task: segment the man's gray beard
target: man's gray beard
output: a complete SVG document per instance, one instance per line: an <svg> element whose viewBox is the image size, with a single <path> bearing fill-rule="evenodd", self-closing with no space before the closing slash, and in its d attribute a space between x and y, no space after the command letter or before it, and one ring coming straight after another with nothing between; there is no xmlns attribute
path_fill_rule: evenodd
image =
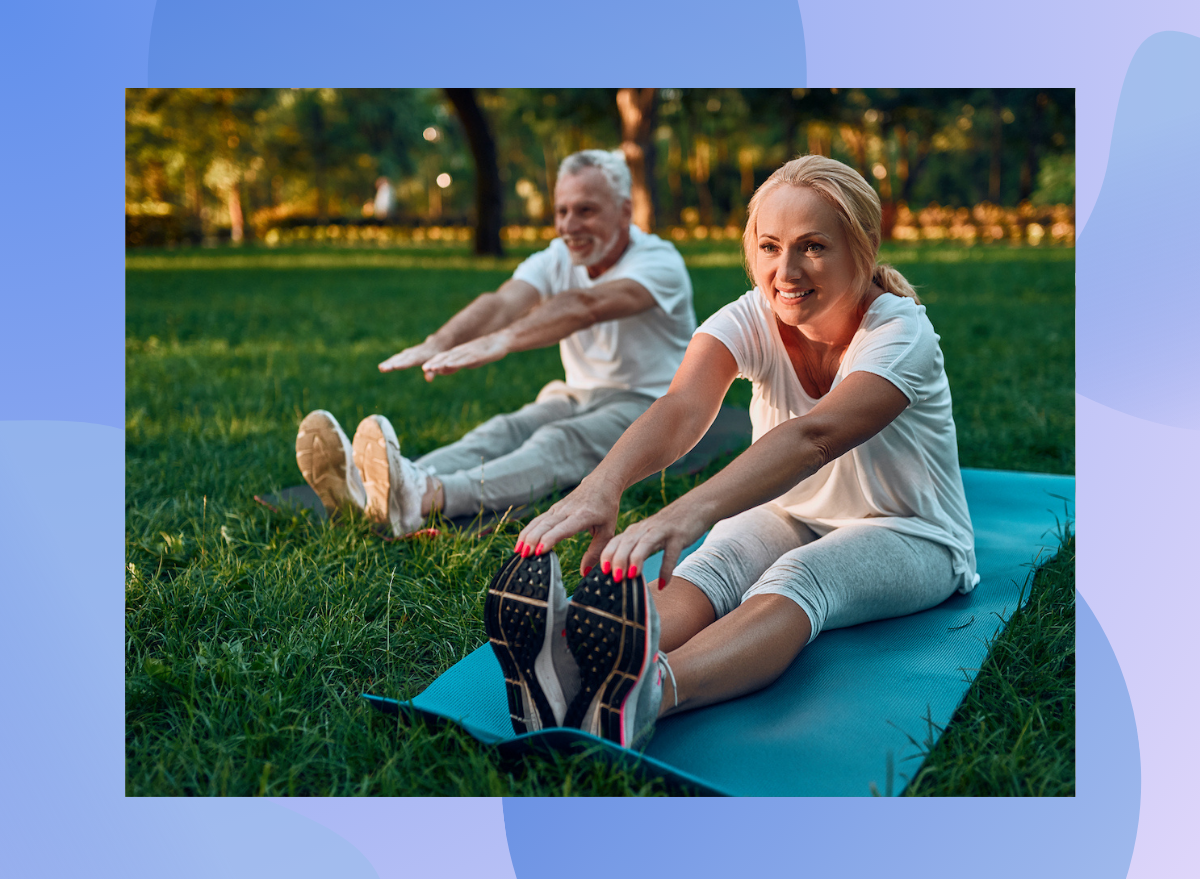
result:
<svg viewBox="0 0 1200 879"><path fill-rule="evenodd" d="M589 268L601 262L611 255L620 238L620 231L618 227L607 242L600 242L598 246L594 248L589 256L580 259L572 252L572 262L577 265Z"/></svg>

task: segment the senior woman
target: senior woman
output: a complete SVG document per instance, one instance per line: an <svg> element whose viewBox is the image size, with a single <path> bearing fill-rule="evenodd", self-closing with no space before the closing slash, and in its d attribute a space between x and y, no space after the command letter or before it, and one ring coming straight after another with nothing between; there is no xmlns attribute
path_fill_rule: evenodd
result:
<svg viewBox="0 0 1200 879"><path fill-rule="evenodd" d="M821 631L921 611L976 585L973 534L960 475L950 393L937 336L910 284L891 266L877 264L881 213L878 196L854 169L822 156L804 156L782 166L759 188L751 201L743 242L747 271L756 287L715 314L697 330L667 394L652 405L576 490L521 530L514 557L497 574L488 592L485 626L505 673L514 727L519 732L557 725L574 726L626 746L638 746L652 730L655 718L751 693L773 682ZM711 426L730 384L739 376L752 382L753 445L721 472L648 518L614 534L622 491L686 454ZM593 539L583 558L580 585L568 603L552 548L561 540L586 530ZM648 585L640 575L648 557L663 550L660 579ZM679 563L680 554L711 529L702 547Z"/></svg>

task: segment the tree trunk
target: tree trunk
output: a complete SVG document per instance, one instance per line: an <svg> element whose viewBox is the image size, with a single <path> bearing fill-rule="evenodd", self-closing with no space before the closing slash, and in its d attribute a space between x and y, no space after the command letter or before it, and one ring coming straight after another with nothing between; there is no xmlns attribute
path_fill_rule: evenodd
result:
<svg viewBox="0 0 1200 879"><path fill-rule="evenodd" d="M546 190L551 210L551 216L554 216L555 193L557 181L557 160L553 145L547 137L542 139L542 148L546 178Z"/></svg>
<svg viewBox="0 0 1200 879"><path fill-rule="evenodd" d="M826 124L819 122L809 122L807 127L808 147L808 154L830 157L832 149L832 135Z"/></svg>
<svg viewBox="0 0 1200 879"><path fill-rule="evenodd" d="M495 142L486 119L476 101L473 89L447 88L444 92L453 105L465 130L474 160L476 173L476 223L474 252L479 255L503 256L500 234L502 221L502 195Z"/></svg>
<svg viewBox="0 0 1200 879"><path fill-rule="evenodd" d="M318 220L323 224L328 222L329 217L326 181L326 169L328 165L328 145L326 141L326 127L324 113L318 100L310 100L307 105L307 110L310 141L309 147L313 164L313 179L316 201L315 208Z"/></svg>
<svg viewBox="0 0 1200 879"><path fill-rule="evenodd" d="M1042 108L1048 101L1045 94L1039 92L1034 99L1031 120L1026 132L1026 154L1020 170L1019 195L1019 201L1025 201L1030 197L1036 184L1038 169L1037 145L1041 136Z"/></svg>
<svg viewBox="0 0 1200 879"><path fill-rule="evenodd" d="M712 147L706 137L696 136L692 142L692 148L688 163L690 175L697 194L700 224L708 226L713 223L713 200L708 184L711 168Z"/></svg>
<svg viewBox="0 0 1200 879"><path fill-rule="evenodd" d="M916 141L915 150L907 144L910 138L906 137L905 144L907 174L904 178L899 199L911 207L913 190L925 166L930 153L931 140L927 133L918 132L909 132Z"/></svg>
<svg viewBox="0 0 1200 879"><path fill-rule="evenodd" d="M683 163L682 149L678 135L673 132L668 145L667 174L668 187L671 198L671 221L677 223L681 222L681 212L683 205L682 182L681 167Z"/></svg>
<svg viewBox="0 0 1200 879"><path fill-rule="evenodd" d="M242 243L244 235L244 222L239 183L235 181L229 188L227 192L227 203L231 224L231 242L236 243Z"/></svg>
<svg viewBox="0 0 1200 879"><path fill-rule="evenodd" d="M1002 110L1000 102L1001 93L993 92L992 101L992 129L991 148L988 187L988 198L994 204L1000 204L1002 196L1003 168L1003 127Z"/></svg>
<svg viewBox="0 0 1200 879"><path fill-rule="evenodd" d="M798 153L796 145L798 124L797 111L797 100L789 94L785 96L785 101L781 119L783 130L784 157L785 161L790 161L797 157Z"/></svg>
<svg viewBox="0 0 1200 879"><path fill-rule="evenodd" d="M622 125L622 149L629 167L632 180L632 196L633 222L644 231L651 232L655 229L656 210L654 186L654 163L655 153L653 136L656 104L656 88L622 88L617 91L617 103Z"/></svg>
<svg viewBox="0 0 1200 879"><path fill-rule="evenodd" d="M840 131L843 141L854 156L856 167L861 176L869 180L867 164L866 137L865 132L850 124L841 124Z"/></svg>
<svg viewBox="0 0 1200 879"><path fill-rule="evenodd" d="M883 240L891 240L897 216L897 208L892 181L893 173L892 164L885 145L891 140L891 127L889 119L885 114L885 120L881 125L880 137L885 146L882 152L880 164L883 168L883 173L881 177L872 172L878 181L879 196L881 203L881 235Z"/></svg>

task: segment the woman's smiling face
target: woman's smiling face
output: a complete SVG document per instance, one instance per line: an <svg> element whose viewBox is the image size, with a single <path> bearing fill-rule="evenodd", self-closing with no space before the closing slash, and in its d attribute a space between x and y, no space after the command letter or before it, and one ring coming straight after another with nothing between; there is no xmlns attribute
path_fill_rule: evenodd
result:
<svg viewBox="0 0 1200 879"><path fill-rule="evenodd" d="M777 187L765 196L757 213L755 235L754 280L780 322L793 327L807 327L819 332L834 328L856 312L860 302L856 287L856 267L842 223L835 210L811 188L785 184Z"/></svg>

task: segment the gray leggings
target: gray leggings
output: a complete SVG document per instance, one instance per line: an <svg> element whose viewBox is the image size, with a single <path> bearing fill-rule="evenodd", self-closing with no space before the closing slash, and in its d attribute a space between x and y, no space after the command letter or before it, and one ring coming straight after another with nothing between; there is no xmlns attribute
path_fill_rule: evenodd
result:
<svg viewBox="0 0 1200 879"><path fill-rule="evenodd" d="M655 398L638 392L608 388L585 390L571 388L561 381L553 381L541 390L536 401L513 413L493 417L466 434L461 440L419 458L416 463L435 475L442 482L445 500L443 511L448 518L478 513L480 509L499 510L533 501L551 492L575 487L601 461L629 425L649 407Z"/></svg>
<svg viewBox="0 0 1200 879"><path fill-rule="evenodd" d="M674 574L696 585L710 600L719 619L752 595L780 594L791 598L805 611L812 625L811 641L820 631L913 613L939 604L957 589L950 551L940 544L879 526L855 525L838 528L821 537L775 504L766 504L717 523L701 547L675 567Z"/></svg>

